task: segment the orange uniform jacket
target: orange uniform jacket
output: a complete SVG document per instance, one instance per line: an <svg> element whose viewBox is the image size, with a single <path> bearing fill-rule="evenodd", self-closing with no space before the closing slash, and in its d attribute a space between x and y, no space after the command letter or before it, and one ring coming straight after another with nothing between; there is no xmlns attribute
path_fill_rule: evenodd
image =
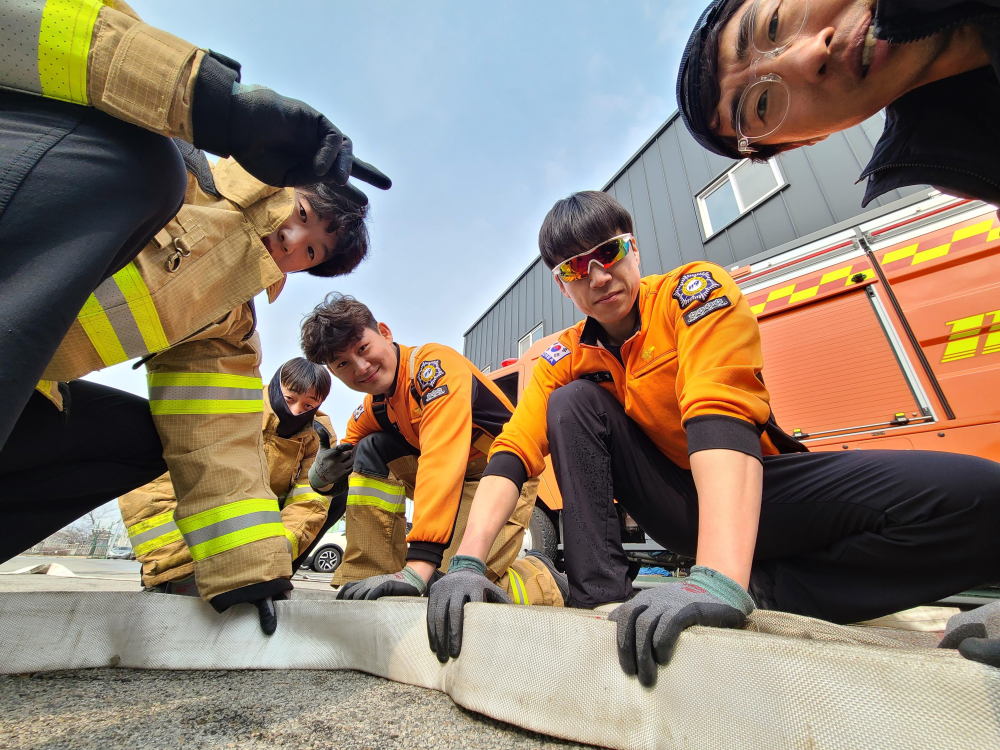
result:
<svg viewBox="0 0 1000 750"><path fill-rule="evenodd" d="M485 456L488 444L501 431L513 412L512 404L492 381L487 378L465 357L449 347L431 343L416 348L397 345L398 367L393 387L386 397L367 396L348 423L344 442L355 444L365 436L383 430L372 409L385 403L387 416L405 440L420 451L414 494L414 512L407 559L423 560L440 565L444 551L450 543L459 506L468 462Z"/></svg>
<svg viewBox="0 0 1000 750"><path fill-rule="evenodd" d="M780 431L770 418L769 396L761 377L763 361L757 320L734 280L715 264L699 262L683 265L667 274L642 278L637 303L640 321L635 333L620 348L622 363L602 344L603 330L597 321L589 318L568 329L540 357L513 416L491 448L488 474L503 474L519 485L529 476L538 476L544 468L544 458L549 452L547 433L547 402L552 391L575 380L589 379L615 395L626 411L669 460L688 470L690 453L715 448L735 450L757 457L788 451L802 451L804 447Z"/></svg>

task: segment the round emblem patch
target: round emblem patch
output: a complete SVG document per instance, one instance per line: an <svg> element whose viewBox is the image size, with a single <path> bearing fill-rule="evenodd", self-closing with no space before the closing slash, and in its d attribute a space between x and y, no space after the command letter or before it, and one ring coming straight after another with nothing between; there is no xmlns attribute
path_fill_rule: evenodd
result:
<svg viewBox="0 0 1000 750"><path fill-rule="evenodd" d="M702 291L707 285L706 279L699 277L689 279L685 284L683 288L685 293L690 296L692 296Z"/></svg>

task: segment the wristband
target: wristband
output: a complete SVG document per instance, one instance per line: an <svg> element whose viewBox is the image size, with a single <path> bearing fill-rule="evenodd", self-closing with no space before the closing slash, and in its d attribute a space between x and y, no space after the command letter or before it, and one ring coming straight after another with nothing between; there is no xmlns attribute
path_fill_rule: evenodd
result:
<svg viewBox="0 0 1000 750"><path fill-rule="evenodd" d="M691 574L686 581L699 586L725 603L739 610L745 615L749 615L755 608L755 604L747 591L737 583L723 574L708 567L695 565L691 569Z"/></svg>
<svg viewBox="0 0 1000 750"><path fill-rule="evenodd" d="M471 570L485 577L487 568L485 563L481 560L473 556L461 555L454 555L451 559L449 564L448 573L452 573L462 570Z"/></svg>

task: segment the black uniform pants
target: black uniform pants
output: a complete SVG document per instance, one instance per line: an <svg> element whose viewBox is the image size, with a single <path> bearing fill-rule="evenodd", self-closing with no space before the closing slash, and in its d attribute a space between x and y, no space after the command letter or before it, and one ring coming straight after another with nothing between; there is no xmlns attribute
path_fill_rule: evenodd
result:
<svg viewBox="0 0 1000 750"><path fill-rule="evenodd" d="M187 180L183 161L173 141L111 117L89 107L3 91L0 95L0 449L4 446L42 374L90 294L105 279L129 263L182 206ZM39 451L47 450L44 442L37 445Z"/></svg>
<svg viewBox="0 0 1000 750"><path fill-rule="evenodd" d="M96 507L152 480L167 470L159 436L154 425L146 399L99 384L78 380L69 383L64 399L68 411L60 412L40 392L32 394L0 455L0 562L10 559Z"/></svg>
<svg viewBox="0 0 1000 750"><path fill-rule="evenodd" d="M877 450L788 454L764 457L762 505L751 581L768 597L763 606L838 622L855 622L920 605L983 583L1000 580L1000 465L984 459L949 453ZM548 405L548 440L563 501L565 561L573 603L584 608L626 599L633 593L613 500L615 497L647 534L670 551L695 557L698 526L698 501L692 474L667 459L610 393L589 381L576 381L553 392Z"/></svg>

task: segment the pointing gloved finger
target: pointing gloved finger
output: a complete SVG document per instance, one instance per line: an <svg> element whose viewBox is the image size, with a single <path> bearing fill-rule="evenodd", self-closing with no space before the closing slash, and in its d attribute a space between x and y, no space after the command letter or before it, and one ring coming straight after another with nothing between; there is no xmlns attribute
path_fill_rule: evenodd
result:
<svg viewBox="0 0 1000 750"><path fill-rule="evenodd" d="M367 195L350 183L342 185L333 183L330 183L329 186L331 190L359 206L366 206L369 202Z"/></svg>
<svg viewBox="0 0 1000 750"><path fill-rule="evenodd" d="M345 136L325 117L321 117L319 128L326 131L314 157L312 166L315 175L321 178L325 176L334 165L345 141Z"/></svg>
<svg viewBox="0 0 1000 750"><path fill-rule="evenodd" d="M329 450L331 446L330 444L331 436L329 432L322 423L315 421L313 423L313 427L319 437L320 447L325 450Z"/></svg>
<svg viewBox="0 0 1000 750"><path fill-rule="evenodd" d="M958 645L959 653L967 659L989 665L1000 669L1000 639L996 638L991 639L985 638L967 638Z"/></svg>
<svg viewBox="0 0 1000 750"><path fill-rule="evenodd" d="M255 602L258 610L261 628L265 635L271 636L277 628L277 620L276 611L272 599L269 597Z"/></svg>
<svg viewBox="0 0 1000 750"><path fill-rule="evenodd" d="M372 165L359 159L354 156L351 172L351 176L382 190L387 190L391 188L392 182L389 177Z"/></svg>

